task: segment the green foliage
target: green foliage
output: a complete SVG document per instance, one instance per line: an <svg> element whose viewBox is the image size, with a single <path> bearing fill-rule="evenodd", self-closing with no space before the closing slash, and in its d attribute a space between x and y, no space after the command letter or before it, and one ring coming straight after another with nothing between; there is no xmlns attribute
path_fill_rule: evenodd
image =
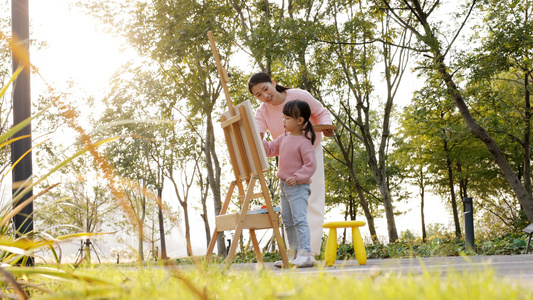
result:
<svg viewBox="0 0 533 300"><path fill-rule="evenodd" d="M459 239L453 238L448 235L433 236L423 243L420 238L416 238L410 241L402 241L395 243L370 245L366 245L367 258L381 258L379 259L390 258L421 257L438 257L466 255L513 255L525 253L528 234L508 234L503 236L487 240L477 239L475 241L476 254L466 251L464 239ZM353 244L342 244L338 245L337 256L337 260L355 259Z"/></svg>
<svg viewBox="0 0 533 300"><path fill-rule="evenodd" d="M507 255L520 254L525 253L527 242L528 234L508 234L501 237L490 240L482 241L476 243L476 250L484 255Z"/></svg>
<svg viewBox="0 0 533 300"><path fill-rule="evenodd" d="M408 242L412 242L417 239L416 238L415 234L411 232L411 231L407 229L407 230L401 232L400 235L400 240L403 241Z"/></svg>
<svg viewBox="0 0 533 300"><path fill-rule="evenodd" d="M254 251L250 250L249 251L241 252L236 253L233 263L256 263L257 259ZM268 253L264 253L262 257L264 262L274 262L280 260L281 260L281 255L277 252L266 252Z"/></svg>
<svg viewBox="0 0 533 300"><path fill-rule="evenodd" d="M369 244L365 245L366 252L369 259L401 258L412 257L439 257L469 255L512 255L525 253L526 246L528 235L523 233L510 233L490 238L476 237L475 242L476 253L468 252L465 247L465 243L464 239L458 239L454 237L452 232L447 232L442 224L434 223L429 225L427 231L428 237L425 243L420 237L408 230L402 232L400 241L396 243L382 244ZM339 240L337 250L337 260L355 260L354 248L352 243L343 243ZM237 252L233 262L236 263L256 263L257 261L254 251L249 249L243 252ZM274 262L281 259L279 252L267 252L263 254L263 261L268 262ZM322 256L325 250L327 236L323 236ZM223 258L219 258L218 262L223 264ZM318 256L317 259L324 259Z"/></svg>

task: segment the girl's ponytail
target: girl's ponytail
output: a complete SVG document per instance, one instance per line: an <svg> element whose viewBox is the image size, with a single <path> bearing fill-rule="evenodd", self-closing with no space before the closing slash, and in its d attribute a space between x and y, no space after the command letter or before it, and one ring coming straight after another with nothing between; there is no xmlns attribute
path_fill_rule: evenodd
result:
<svg viewBox="0 0 533 300"><path fill-rule="evenodd" d="M314 130L313 126L309 120L309 117L306 121L304 128L304 135L309 139L310 139L313 145L316 139L316 134ZM307 135L310 134L310 136Z"/></svg>

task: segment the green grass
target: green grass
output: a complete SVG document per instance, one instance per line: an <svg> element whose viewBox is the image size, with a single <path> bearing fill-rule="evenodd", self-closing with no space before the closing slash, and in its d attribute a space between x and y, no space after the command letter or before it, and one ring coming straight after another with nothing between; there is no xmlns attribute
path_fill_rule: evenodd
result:
<svg viewBox="0 0 533 300"><path fill-rule="evenodd" d="M192 267L186 269L175 266L169 267L123 268L101 267L75 270L71 275L78 276L78 280L63 280L38 276L32 278L32 283L47 291L42 291L32 288L25 288L34 299L204 299L454 299L531 299L533 291L498 279L491 271L477 274L449 274L442 277L438 274L406 275L397 275L390 273L360 277L349 275L334 276L329 273L320 271L310 274L303 274L289 270L284 272L270 270L254 271L241 271L233 269L226 271L213 267L204 270Z"/></svg>

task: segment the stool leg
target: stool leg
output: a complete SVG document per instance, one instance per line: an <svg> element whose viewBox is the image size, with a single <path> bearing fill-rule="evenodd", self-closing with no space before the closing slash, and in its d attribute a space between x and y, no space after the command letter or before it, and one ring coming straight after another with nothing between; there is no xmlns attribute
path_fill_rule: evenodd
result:
<svg viewBox="0 0 533 300"><path fill-rule="evenodd" d="M354 248L355 255L357 260L360 265L365 265L367 259L365 247L358 227L352 227L352 236Z"/></svg>
<svg viewBox="0 0 533 300"><path fill-rule="evenodd" d="M330 228L326 246L325 255L325 265L328 266L333 266L335 263L337 251L337 235L336 228Z"/></svg>

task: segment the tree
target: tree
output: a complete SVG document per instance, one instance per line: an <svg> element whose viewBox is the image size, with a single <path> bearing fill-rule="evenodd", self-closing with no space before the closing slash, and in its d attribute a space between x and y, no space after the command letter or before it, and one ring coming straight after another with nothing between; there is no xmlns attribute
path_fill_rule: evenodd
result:
<svg viewBox="0 0 533 300"><path fill-rule="evenodd" d="M533 64L530 59L533 53L532 39L530 33L533 28L531 24L531 16L533 12L533 6L530 2L509 0L505 1L480 1L481 12L479 12L483 18L483 23L474 27L481 33L471 37L471 43L482 44L465 57L463 66L471 71L469 78L469 85L472 91L478 91L485 89L484 95L490 97L496 97L500 100L517 109L522 118L521 126L512 130L505 130L508 135L523 148L522 163L523 170L516 170L522 179L525 188L531 196L531 160L530 156L531 140L531 121L530 84L533 79ZM505 123L505 120L497 120L497 122ZM511 124L506 124L505 128L509 128ZM497 106L504 110L503 106Z"/></svg>
<svg viewBox="0 0 533 300"><path fill-rule="evenodd" d="M429 18L440 3L438 0L434 1L421 3L419 0L404 0L395 2L384 0L379 1L375 0L375 2L380 3L382 8L390 12L394 17L398 24L411 31L425 48L418 51L429 52L431 61L427 66L435 70L441 80L445 83L447 91L454 101L456 106L461 114L465 123L471 132L485 144L494 161L498 166L517 197L525 212L530 222L533 222L533 200L528 191L521 182L509 164L504 154L501 149L489 133L481 126L476 121L472 115L464 98L463 93L457 85L454 79L453 73L446 64L445 59L469 17L476 4L476 0L471 1L467 7L463 21L459 25L454 35L447 40L451 42L447 45L444 45L438 36L439 30L431 23ZM408 11L413 15L413 19L407 19L399 15L398 11Z"/></svg>
<svg viewBox="0 0 533 300"><path fill-rule="evenodd" d="M367 164L366 153L359 147L353 135L346 133L346 129L340 128L334 135L335 142L329 142L324 145L325 153L331 158L325 161L325 165L326 181L328 188L326 192L327 206L342 204L346 205L345 215L345 219L355 220L357 209L356 200L358 199L364 214L366 218L371 238L374 243L379 243L374 222L374 216L376 215L377 205L380 199L371 192L375 186L375 182L369 173Z"/></svg>
<svg viewBox="0 0 533 300"><path fill-rule="evenodd" d="M158 208L161 248L161 257L166 259L165 227L163 217L163 212L167 211L169 218L173 219L172 215L161 199L164 180L164 173L168 165L169 148L165 141L167 127L164 120L150 121L146 119L152 117L159 107L158 101L161 101L160 84L149 71L143 71L136 69L130 70L126 67L113 78L114 87L105 99L107 108L98 123L106 127L100 134L117 136L121 139L117 142L112 142L106 146L106 153L118 173L132 182L123 185L129 189L128 198L130 205L136 213L136 217L139 224L139 252L141 259L143 256L143 228L146 217L147 201L154 201ZM108 124L120 121L116 126L109 126ZM151 191L156 190L157 196ZM142 185L135 188L135 184Z"/></svg>
<svg viewBox="0 0 533 300"><path fill-rule="evenodd" d="M365 147L368 157L368 165L380 192L382 202L384 206L390 242L396 242L398 238L394 217L394 212L387 171L387 158L386 151L390 136L390 125L394 99L407 63L408 54L409 34L405 31L399 31L391 26L390 16L369 9L361 3L344 6L340 3L333 1L328 11L331 15L331 25L325 30L322 39L328 43L328 50L321 54L323 70L321 74L331 74L332 84L339 90L346 89L350 96L338 102L341 112L336 115L336 120L362 142ZM380 125L374 127L372 119L379 106L375 101L382 95L377 95L377 85L373 79L373 73L377 69L378 63L383 63L383 86L385 100L381 108ZM356 128L351 128L342 120L341 115L349 118ZM392 48L393 40L404 47Z"/></svg>
<svg viewBox="0 0 533 300"><path fill-rule="evenodd" d="M91 164L86 158L82 157L61 170L61 175L55 177L61 184L44 195L36 203L36 211L35 209L36 220L41 224L42 232L46 232L53 236L58 236L79 233L95 233L102 232L106 226L106 222L112 212L116 210L116 204L112 201L109 193ZM94 247L91 238L87 237L81 245L80 252L85 254L85 260L91 264L91 247ZM43 187L45 189L50 185L48 184Z"/></svg>
<svg viewBox="0 0 533 300"><path fill-rule="evenodd" d="M183 211L185 230L185 234L188 256L193 256L192 249L190 229L189 212L188 204L192 188L197 176L201 173L199 162L201 151L196 139L190 137L194 134L185 132L177 133L175 127L172 133L171 143L174 145L171 158L171 163L166 170L165 174L172 182L175 193ZM205 201L202 201L203 205L203 214L206 215ZM206 226L206 235L209 236L208 223L204 223ZM178 177L175 176L175 169L179 172ZM189 131L188 125L184 131Z"/></svg>
<svg viewBox="0 0 533 300"><path fill-rule="evenodd" d="M459 123L460 116L455 112L453 104L441 93L442 89L438 88L438 83L428 80L427 85L415 94L412 104L405 109L401 132L406 138L402 144L404 149L400 148L400 152L412 151L408 156L410 161L405 164L414 168L413 175L417 178L419 187L425 185L422 171L430 172L435 175L432 183L443 195L448 193L455 227L455 237L462 237L457 202L456 182L455 165L461 165L461 157L465 154L460 152L468 138L463 125Z"/></svg>
<svg viewBox="0 0 533 300"><path fill-rule="evenodd" d="M398 135L394 140L396 149L392 154L394 160L400 165L405 177L412 182L419 189L422 239L425 243L427 237L424 208L425 208L425 193L427 188L431 183L428 177L428 165L430 153L427 149L427 137L423 134L425 130L422 129L416 121L418 120L414 114L414 104L404 108L400 129Z"/></svg>
<svg viewBox="0 0 533 300"><path fill-rule="evenodd" d="M185 118L205 120L205 132L197 137L202 140L209 184L214 201L215 213L219 214L222 205L220 191L221 165L217 157L213 117L217 115L218 101L221 91L221 87L207 38L207 30L214 30L219 51L224 62L231 53L230 46L233 42L232 36L227 36L225 30L233 23L227 4L216 2L176 1L158 1L151 3L140 1L131 1L127 3L130 9L129 14L124 15L124 10L117 11L112 8L124 6L123 1L105 2L96 3L86 3L94 15L99 16L105 15L107 23L111 25L121 34L127 37L130 44L137 49L139 55L153 59L158 64L156 72L170 84L167 93L173 96L173 103L167 107L176 107L187 113ZM221 234L218 243L218 254L225 254L224 238ZM219 33L215 29L220 29Z"/></svg>

